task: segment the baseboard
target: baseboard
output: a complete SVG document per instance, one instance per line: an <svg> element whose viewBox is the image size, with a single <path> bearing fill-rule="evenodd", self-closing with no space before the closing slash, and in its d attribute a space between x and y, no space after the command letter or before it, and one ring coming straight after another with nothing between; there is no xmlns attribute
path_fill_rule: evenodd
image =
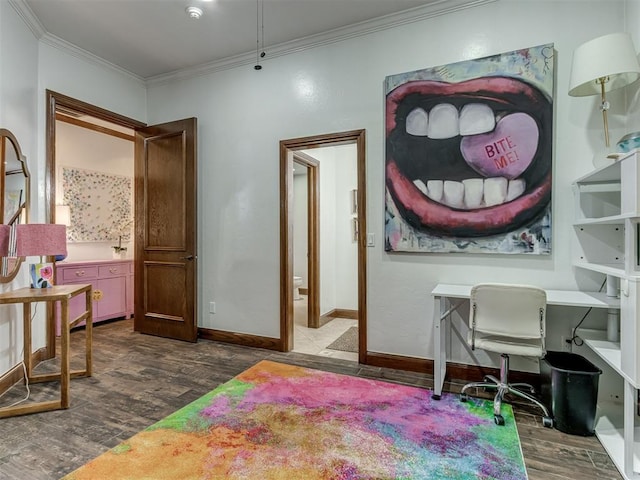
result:
<svg viewBox="0 0 640 480"><path fill-rule="evenodd" d="M11 369L0 378L0 395L2 395L17 383L24 379L24 371L21 363ZM48 358L47 355L47 348L43 347L32 354L32 364L34 368L42 361Z"/></svg>
<svg viewBox="0 0 640 480"><path fill-rule="evenodd" d="M319 319L320 327L326 324L335 318L358 319L358 310L340 309L334 309L323 315L321 315Z"/></svg>
<svg viewBox="0 0 640 480"><path fill-rule="evenodd" d="M434 361L426 359L366 351L365 364L372 366L382 367L428 374L433 376L434 366ZM485 375L492 375L499 378L500 374L499 368L486 367L448 362L446 381L454 379L458 381L467 382L482 381ZM519 382L528 383L538 389L540 385L540 375L536 373L516 371L509 371L509 380L512 382Z"/></svg>
<svg viewBox="0 0 640 480"><path fill-rule="evenodd" d="M216 329L198 328L198 334L199 338L250 347L260 348L278 351L282 351L282 343L279 338L266 337L248 334L222 331Z"/></svg>
<svg viewBox="0 0 640 480"><path fill-rule="evenodd" d="M332 315L333 311L331 311L326 314L322 315L320 315L319 320L319 324L317 328L319 328L325 325L334 319L334 316Z"/></svg>
<svg viewBox="0 0 640 480"><path fill-rule="evenodd" d="M363 364L367 365L428 374L433 375L435 361L428 359L367 351L364 360L360 359ZM277 338L265 337L247 334L222 331L213 329L198 328L199 337L208 340L230 343L243 346L261 348L278 351L282 351L282 342ZM486 367L448 362L447 367L447 374L446 381L454 380L464 382L482 381L483 377L487 375L500 376L499 368ZM537 388L540 386L540 375L536 373L516 371L510 371L510 381L528 383Z"/></svg>
<svg viewBox="0 0 640 480"><path fill-rule="evenodd" d="M375 352L367 351L365 357L365 364L367 365L415 372L429 374L433 374L433 360L423 359L412 357Z"/></svg>
<svg viewBox="0 0 640 480"><path fill-rule="evenodd" d="M344 309L335 309L334 312L333 316L339 318L352 319L357 320L358 318L358 310Z"/></svg>

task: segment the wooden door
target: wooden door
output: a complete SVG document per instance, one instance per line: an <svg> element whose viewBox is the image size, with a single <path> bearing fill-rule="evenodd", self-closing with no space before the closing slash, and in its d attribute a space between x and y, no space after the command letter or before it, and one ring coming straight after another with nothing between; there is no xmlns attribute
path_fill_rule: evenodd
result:
<svg viewBox="0 0 640 480"><path fill-rule="evenodd" d="M134 329L143 333L195 342L197 338L196 252L197 208L196 193L196 139L197 119L191 118L136 130L135 149L135 294Z"/></svg>

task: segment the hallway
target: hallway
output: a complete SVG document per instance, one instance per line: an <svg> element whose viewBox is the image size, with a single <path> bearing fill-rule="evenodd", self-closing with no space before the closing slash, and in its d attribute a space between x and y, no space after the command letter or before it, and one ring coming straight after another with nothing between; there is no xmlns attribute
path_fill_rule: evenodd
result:
<svg viewBox="0 0 640 480"><path fill-rule="evenodd" d="M351 327L358 327L358 321L354 319L335 318L318 329L307 328L307 295L301 295L302 299L298 300L294 300L294 352L303 353L353 361L358 361L358 353L331 349L326 347L337 339Z"/></svg>

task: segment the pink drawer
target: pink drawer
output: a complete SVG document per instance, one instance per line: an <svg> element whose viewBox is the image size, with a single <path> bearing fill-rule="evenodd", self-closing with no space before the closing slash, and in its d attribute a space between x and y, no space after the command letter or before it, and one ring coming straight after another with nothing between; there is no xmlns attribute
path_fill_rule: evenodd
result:
<svg viewBox="0 0 640 480"><path fill-rule="evenodd" d="M99 277L104 278L117 277L125 275L129 273L129 268L128 264L124 263L111 263L113 264L103 265L99 266Z"/></svg>
<svg viewBox="0 0 640 480"><path fill-rule="evenodd" d="M75 282L86 279L88 280L97 278L98 274L98 267L94 266L85 267L67 268L62 269L62 279L64 283L76 281Z"/></svg>

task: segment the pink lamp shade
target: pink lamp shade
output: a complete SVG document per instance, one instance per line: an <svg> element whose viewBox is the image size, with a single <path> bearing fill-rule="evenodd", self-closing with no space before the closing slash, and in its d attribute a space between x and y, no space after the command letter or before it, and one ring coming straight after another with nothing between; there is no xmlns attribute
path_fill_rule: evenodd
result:
<svg viewBox="0 0 640 480"><path fill-rule="evenodd" d="M44 256L67 255L66 232L66 226L59 224L18 224L16 227L16 255L20 257L29 256Z"/></svg>
<svg viewBox="0 0 640 480"><path fill-rule="evenodd" d="M9 248L9 242L11 227L5 224L0 224L0 257L7 257Z"/></svg>

